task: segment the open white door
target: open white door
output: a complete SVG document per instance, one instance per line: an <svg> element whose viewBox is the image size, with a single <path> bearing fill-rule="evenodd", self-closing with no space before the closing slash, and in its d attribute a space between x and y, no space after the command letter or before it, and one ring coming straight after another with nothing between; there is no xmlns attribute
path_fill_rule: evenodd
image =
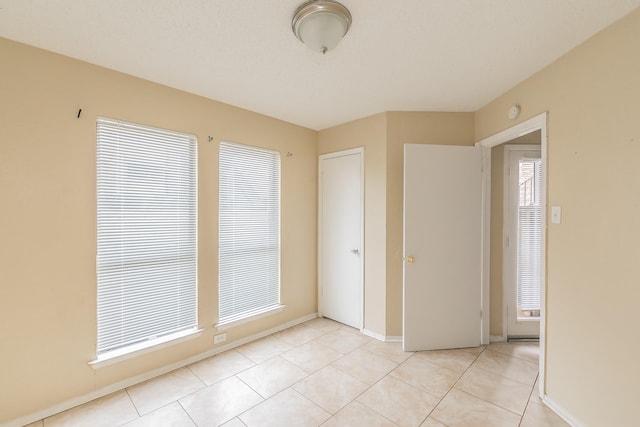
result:
<svg viewBox="0 0 640 427"><path fill-rule="evenodd" d="M481 345L481 251L482 201L481 153L479 147L446 146L405 144L404 156L404 272L403 349L409 351L472 347Z"/></svg>

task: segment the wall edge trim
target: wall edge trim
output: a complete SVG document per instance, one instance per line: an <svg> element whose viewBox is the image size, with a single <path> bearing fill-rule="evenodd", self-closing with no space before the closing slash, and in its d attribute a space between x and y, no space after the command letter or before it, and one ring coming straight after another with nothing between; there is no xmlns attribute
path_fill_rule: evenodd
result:
<svg viewBox="0 0 640 427"><path fill-rule="evenodd" d="M542 396L542 402L550 409L554 412L561 418L573 427L586 427L586 424L581 422L574 416L570 413L563 407L556 402L547 395L546 394Z"/></svg>

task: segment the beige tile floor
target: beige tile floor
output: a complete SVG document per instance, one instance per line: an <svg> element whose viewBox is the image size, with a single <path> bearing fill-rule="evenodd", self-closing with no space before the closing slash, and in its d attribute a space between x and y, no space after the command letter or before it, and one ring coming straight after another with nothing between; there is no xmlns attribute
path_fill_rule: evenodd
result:
<svg viewBox="0 0 640 427"><path fill-rule="evenodd" d="M393 426L490 426L539 427L568 425L542 404L537 395L538 347L536 343L497 343L473 349L404 353L399 343L383 343L367 337L354 329L326 319L318 318L264 338L42 420L28 427L79 426L177 427L182 426Z"/></svg>

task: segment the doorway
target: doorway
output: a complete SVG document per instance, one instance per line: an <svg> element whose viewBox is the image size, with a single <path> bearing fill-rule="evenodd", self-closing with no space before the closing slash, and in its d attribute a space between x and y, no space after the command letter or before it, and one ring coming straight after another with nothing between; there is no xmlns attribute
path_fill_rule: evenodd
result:
<svg viewBox="0 0 640 427"><path fill-rule="evenodd" d="M547 132L547 112L538 115L510 128L482 140L477 143L482 149L482 167L483 207L482 220L483 224L482 241L483 248L482 253L482 306L483 312L490 312L490 276L491 268L490 248L492 227L491 222L492 215L491 204L491 185L492 167L491 156L492 148L506 143L524 135L539 131L540 135L541 171L541 209L544 214L541 217L541 226L542 232L540 245L543 249L540 261L540 311L539 344L540 348L539 371L539 393L544 396L546 373L546 364L545 349L546 345L545 326L546 280L546 255L544 251L546 238L546 215L547 209L546 194ZM482 322L483 343L490 343L490 322ZM501 338L506 340L506 332Z"/></svg>
<svg viewBox="0 0 640 427"><path fill-rule="evenodd" d="M363 301L363 265L364 181L364 148L359 148L319 156L318 264L318 311L319 315L359 329L362 329Z"/></svg>

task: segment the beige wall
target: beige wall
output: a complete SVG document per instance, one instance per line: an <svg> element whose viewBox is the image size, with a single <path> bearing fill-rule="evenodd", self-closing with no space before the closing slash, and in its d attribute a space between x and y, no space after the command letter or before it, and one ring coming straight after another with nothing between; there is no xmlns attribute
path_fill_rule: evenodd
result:
<svg viewBox="0 0 640 427"><path fill-rule="evenodd" d="M386 224L387 232L386 260L387 266L386 276L387 286L387 315L386 336L402 336L403 257L403 196L404 144L474 145L474 113L407 112L389 112L387 130L387 220Z"/></svg>
<svg viewBox="0 0 640 427"><path fill-rule="evenodd" d="M385 283L386 267L385 258L386 238L385 234L386 230L386 131L387 115L383 113L321 131L318 135L318 153L323 154L335 152L358 147L364 147L365 171L365 207L364 290L364 329L379 335L385 336L386 318L386 288Z"/></svg>
<svg viewBox="0 0 640 427"><path fill-rule="evenodd" d="M640 298L640 253L637 240L640 233L640 176L637 165L640 150L640 9L632 13L485 107L476 113L476 140L486 137L514 125L506 117L508 106L517 103L523 107L519 122L548 110L548 206L562 206L562 224L549 224L547 232L547 269L546 392L550 398L584 425L595 426L607 425L628 426L637 424L637 385L640 381L640 371L637 362L640 344L636 338L640 327L638 304Z"/></svg>
<svg viewBox="0 0 640 427"><path fill-rule="evenodd" d="M295 154L282 159L282 302L288 306L282 313L229 330L229 342L316 312L317 132L304 128L6 40L0 38L0 194L2 198L0 218L0 423L10 420L212 349L213 325L217 318L217 187L218 143L221 139L262 146ZM199 144L199 324L205 333L199 338L94 371L87 363L95 358L96 338L96 215L95 118L99 115L196 134ZM208 135L215 137L211 144L207 140ZM79 107L83 114L76 118Z"/></svg>
<svg viewBox="0 0 640 427"><path fill-rule="evenodd" d="M490 334L496 337L503 337L504 304L503 295L503 258L504 222L503 218L504 212L504 144L492 147L491 170L491 220L490 253ZM541 145L541 131L536 131L505 143L509 145Z"/></svg>

